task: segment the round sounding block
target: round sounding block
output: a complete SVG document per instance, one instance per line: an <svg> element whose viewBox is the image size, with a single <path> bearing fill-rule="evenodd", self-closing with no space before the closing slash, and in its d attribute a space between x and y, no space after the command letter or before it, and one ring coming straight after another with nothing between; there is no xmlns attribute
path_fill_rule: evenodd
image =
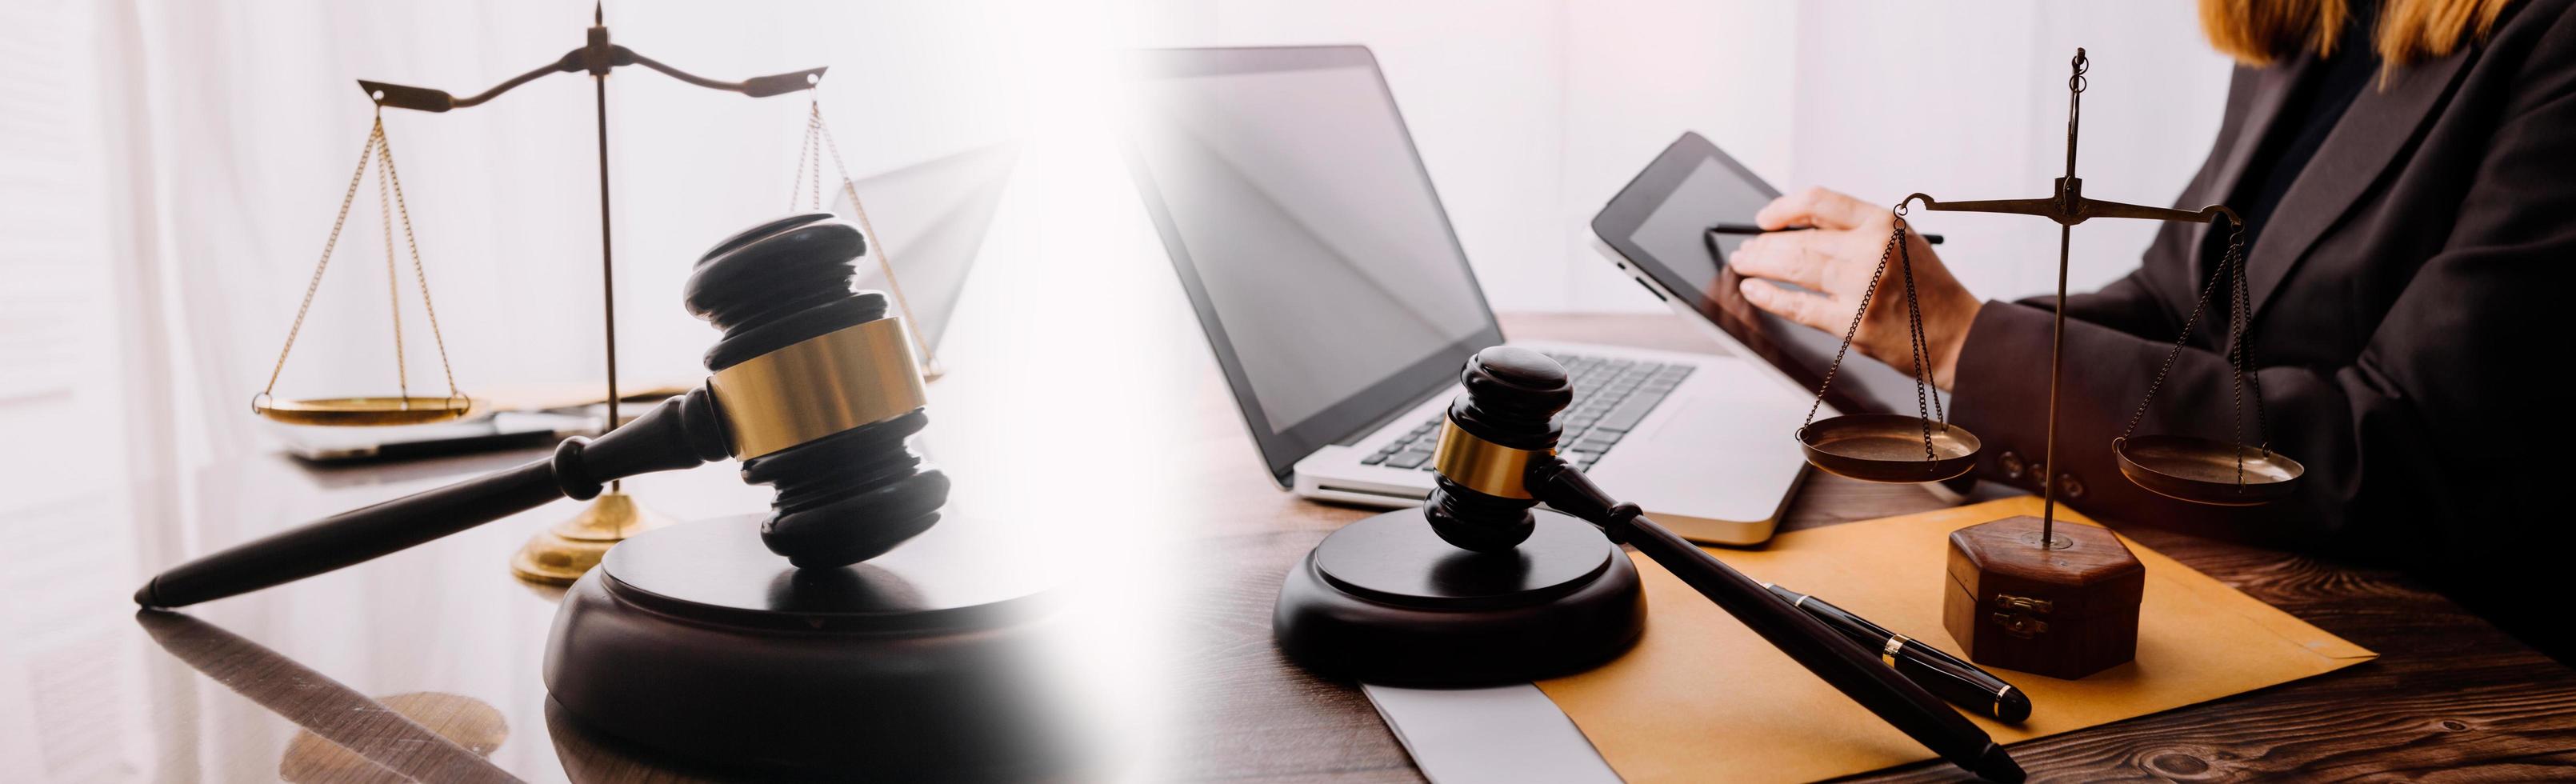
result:
<svg viewBox="0 0 2576 784"><path fill-rule="evenodd" d="M1051 570L1018 555L1007 534L973 519L950 519L882 557L842 568L797 569L762 545L759 516L696 521L652 531L622 542L567 592L556 619L542 674L554 700L587 730L658 752L757 768L866 770L896 778L980 778L1059 769L1082 748L1063 690L1031 665L1066 631L1049 610Z"/></svg>
<svg viewBox="0 0 2576 784"><path fill-rule="evenodd" d="M1561 514L1537 510L1533 535L1513 550L1491 553L1464 551L1437 538L1417 508L1371 516L1334 532L1288 572L1274 613L1274 635L1284 653L1304 667L1329 676L1390 685L1466 685L1510 683L1576 672L1601 664L1627 650L1644 631L1644 600L1637 572L1628 557L1593 526Z"/></svg>

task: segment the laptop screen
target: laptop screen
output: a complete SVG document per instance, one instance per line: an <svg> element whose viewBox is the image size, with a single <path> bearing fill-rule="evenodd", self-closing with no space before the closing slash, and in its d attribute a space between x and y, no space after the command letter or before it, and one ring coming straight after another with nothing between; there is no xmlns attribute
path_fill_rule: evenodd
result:
<svg viewBox="0 0 2576 784"><path fill-rule="evenodd" d="M1275 477L1284 480L1295 461L1328 443L1344 440L1449 383L1469 354L1501 338L1397 110L1368 50L1357 47L1143 51L1127 129L1132 161L1141 191Z"/></svg>

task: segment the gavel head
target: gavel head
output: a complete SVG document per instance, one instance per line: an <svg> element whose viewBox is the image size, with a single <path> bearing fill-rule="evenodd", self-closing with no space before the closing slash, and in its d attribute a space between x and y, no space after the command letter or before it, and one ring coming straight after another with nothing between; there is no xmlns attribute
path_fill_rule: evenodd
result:
<svg viewBox="0 0 2576 784"><path fill-rule="evenodd" d="M1523 482L1531 464L1550 458L1562 432L1552 419L1573 400L1570 379L1560 364L1532 350L1495 346L1479 352L1468 361L1460 376L1465 389L1449 407L1434 459L1436 486L1425 503L1424 514L1436 534L1452 545L1476 552L1508 551L1528 537L1536 524L1530 512L1536 504Z"/></svg>
<svg viewBox="0 0 2576 784"><path fill-rule="evenodd" d="M805 213L759 225L721 242L698 261L686 285L686 307L725 333L705 357L710 395L732 455L742 460L744 481L775 486L774 515L762 525L764 544L799 567L840 567L880 555L932 526L946 500L950 481L937 470L926 469L904 441L926 425L925 394L912 344L900 320L888 316L885 294L852 290L853 262L866 250L862 233L828 213Z"/></svg>

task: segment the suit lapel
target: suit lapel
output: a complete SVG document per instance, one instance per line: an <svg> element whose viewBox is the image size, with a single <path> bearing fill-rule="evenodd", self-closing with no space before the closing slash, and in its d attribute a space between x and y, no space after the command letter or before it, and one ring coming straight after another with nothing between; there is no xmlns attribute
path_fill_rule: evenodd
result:
<svg viewBox="0 0 2576 784"><path fill-rule="evenodd" d="M2365 86L2291 186L2255 246L2249 250L2248 267L2253 309L2258 310L2328 229L2333 228L2406 147L2451 89L2459 70L2476 48L2467 48L2450 56L2399 71L2388 84Z"/></svg>
<svg viewBox="0 0 2576 784"><path fill-rule="evenodd" d="M2230 199L2251 161L2302 75L2308 71L2316 59L2312 54L2303 54L2279 67L2252 70L2249 105L2244 119L2235 134L2210 190L2205 196L2208 203L2224 203ZM2193 286L2206 279L2214 259L2204 258L2199 249L2206 248L2207 232L2214 230L2214 222L2193 226L2188 256L2191 260ZM2186 209L2196 209L2203 205L2182 205Z"/></svg>

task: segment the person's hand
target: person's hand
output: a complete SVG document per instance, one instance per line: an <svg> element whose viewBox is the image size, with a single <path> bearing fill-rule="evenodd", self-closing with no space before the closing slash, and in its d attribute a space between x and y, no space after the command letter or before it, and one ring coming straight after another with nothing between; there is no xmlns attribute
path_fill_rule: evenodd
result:
<svg viewBox="0 0 2576 784"><path fill-rule="evenodd" d="M1750 238L1728 258L1729 266L1742 277L1740 292L1754 306L1794 322L1840 336L1848 327L1884 251L1896 220L1890 210L1820 187L1775 199L1757 214L1755 221L1767 230L1808 224L1813 230L1769 233ZM1934 385L1952 389L1959 351L1982 303L1952 276L1919 232L1910 229L1907 238ZM1909 373L1914 370L1902 269L1891 255L1886 273L1852 340L1860 352ZM1763 279L1791 284L1817 293L1791 291Z"/></svg>

